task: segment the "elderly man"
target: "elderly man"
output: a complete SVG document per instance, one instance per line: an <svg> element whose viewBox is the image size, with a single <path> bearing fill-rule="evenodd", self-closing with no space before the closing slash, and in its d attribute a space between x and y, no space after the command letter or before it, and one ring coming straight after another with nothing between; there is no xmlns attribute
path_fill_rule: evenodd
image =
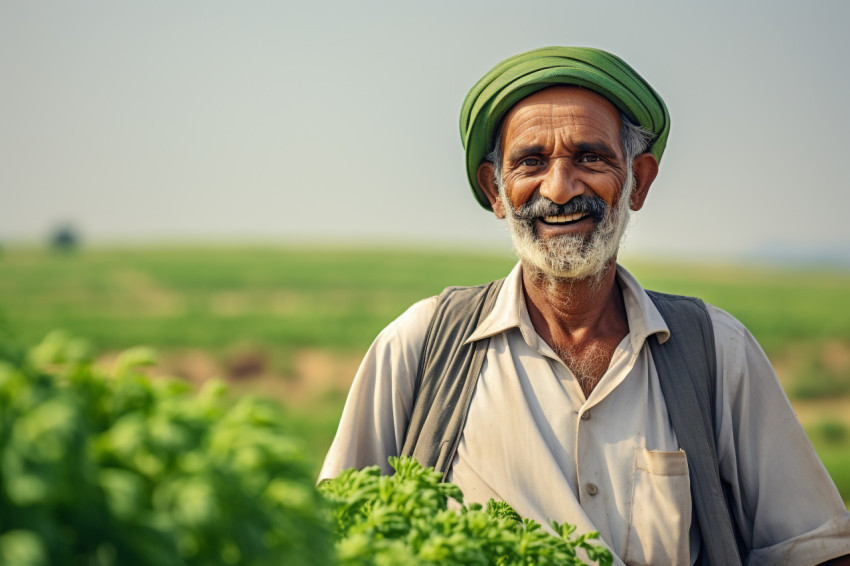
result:
<svg viewBox="0 0 850 566"><path fill-rule="evenodd" d="M547 524L549 519L576 524L580 532L597 530L620 564L818 564L850 554L850 516L798 422L763 352L748 331L730 315L699 300L647 292L615 259L629 214L642 208L664 152L671 120L662 99L632 68L615 56L597 49L552 47L521 54L498 64L473 87L462 106L461 127L469 182L480 204L508 223L519 263L504 280L474 288L452 288L412 306L377 337L359 369L320 477L333 477L346 468L379 464L388 473L387 456L409 453L460 486L469 501L506 500L521 514Z"/></svg>

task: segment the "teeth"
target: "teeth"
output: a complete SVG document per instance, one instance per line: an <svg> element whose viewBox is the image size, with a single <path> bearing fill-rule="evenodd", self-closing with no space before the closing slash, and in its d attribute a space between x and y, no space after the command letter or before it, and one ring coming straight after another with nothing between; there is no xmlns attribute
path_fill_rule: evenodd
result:
<svg viewBox="0 0 850 566"><path fill-rule="evenodd" d="M567 215L547 216L543 218L544 222L552 224L573 222L580 219L587 215L584 213L575 213L573 214Z"/></svg>

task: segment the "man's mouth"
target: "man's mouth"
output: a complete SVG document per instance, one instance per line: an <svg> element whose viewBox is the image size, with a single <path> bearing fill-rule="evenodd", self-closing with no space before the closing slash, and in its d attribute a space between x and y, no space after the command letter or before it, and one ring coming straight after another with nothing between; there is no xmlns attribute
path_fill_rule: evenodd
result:
<svg viewBox="0 0 850 566"><path fill-rule="evenodd" d="M577 212L577 213L562 215L551 215L542 217L542 221L547 224L558 225L572 224L591 215L587 212Z"/></svg>

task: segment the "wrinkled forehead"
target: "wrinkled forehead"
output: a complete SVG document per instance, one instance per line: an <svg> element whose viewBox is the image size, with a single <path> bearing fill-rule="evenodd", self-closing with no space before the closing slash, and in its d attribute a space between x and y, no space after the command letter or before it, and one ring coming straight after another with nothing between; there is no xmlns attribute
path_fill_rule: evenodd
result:
<svg viewBox="0 0 850 566"><path fill-rule="evenodd" d="M618 141L621 123L620 113L613 103L596 92L577 86L557 85L537 92L521 100L508 111L496 133L501 137L501 143L504 148L513 141L533 139L555 135L556 131L569 134L600 137L612 143Z"/></svg>

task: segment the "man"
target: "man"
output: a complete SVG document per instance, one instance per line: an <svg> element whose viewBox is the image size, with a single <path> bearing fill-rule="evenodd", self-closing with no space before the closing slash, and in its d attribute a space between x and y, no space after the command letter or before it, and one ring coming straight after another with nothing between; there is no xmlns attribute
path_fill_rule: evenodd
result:
<svg viewBox="0 0 850 566"><path fill-rule="evenodd" d="M473 87L463 105L461 124L469 181L479 202L507 222L520 262L503 282L476 290L449 291L413 305L378 336L359 369L319 479L337 475L343 469L378 464L388 473L387 456L408 453L436 466L463 490L467 501L506 500L522 515L548 525L549 518L578 525L579 532L597 530L620 564L737 563L739 553L748 564L818 564L850 554L850 516L797 420L764 354L747 330L726 312L691 300L649 295L615 258L630 213L643 207L666 144L671 120L662 99L631 67L611 54L594 49L552 47L524 53L500 63ZM697 340L685 358L715 393L692 396L707 413L685 412L681 398L702 389L683 385L688 368L674 361L689 340ZM707 444L689 444L700 424L707 422ZM677 322L682 302L690 306L684 324ZM696 332L701 312L708 330Z"/></svg>

